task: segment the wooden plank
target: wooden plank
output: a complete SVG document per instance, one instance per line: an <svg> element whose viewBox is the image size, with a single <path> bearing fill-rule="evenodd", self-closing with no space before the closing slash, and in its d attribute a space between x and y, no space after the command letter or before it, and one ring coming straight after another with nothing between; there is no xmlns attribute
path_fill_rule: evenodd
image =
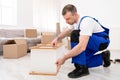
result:
<svg viewBox="0 0 120 80"><path fill-rule="evenodd" d="M57 66L57 72L55 73L44 73L37 71L33 71L29 72L29 75L41 75L52 76L56 76L61 66Z"/></svg>
<svg viewBox="0 0 120 80"><path fill-rule="evenodd" d="M54 50L62 46L64 44L60 43L58 45L54 47L50 44L37 44L37 46L34 46L29 49L53 49Z"/></svg>
<svg viewBox="0 0 120 80"><path fill-rule="evenodd" d="M58 74L56 73L43 73L35 71L32 71L28 74L33 75L41 75L52 76L56 76Z"/></svg>

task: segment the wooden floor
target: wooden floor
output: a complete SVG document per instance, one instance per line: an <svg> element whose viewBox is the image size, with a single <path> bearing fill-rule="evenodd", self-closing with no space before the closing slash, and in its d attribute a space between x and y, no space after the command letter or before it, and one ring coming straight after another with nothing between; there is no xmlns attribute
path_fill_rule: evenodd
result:
<svg viewBox="0 0 120 80"><path fill-rule="evenodd" d="M60 69L57 75L56 76L38 75L29 75L30 69L30 54L27 55L27 56L17 59L3 59L2 55L1 57L0 55L0 80L120 80L120 63L119 63L114 64L113 62L109 68L105 68L101 66L100 67L92 68L89 69L90 73L90 75L83 77L75 79L72 79L68 78L67 74L74 69L73 65L71 63L71 59L67 60L65 63ZM111 59L113 59L113 60L117 58L120 58L120 51L111 51Z"/></svg>

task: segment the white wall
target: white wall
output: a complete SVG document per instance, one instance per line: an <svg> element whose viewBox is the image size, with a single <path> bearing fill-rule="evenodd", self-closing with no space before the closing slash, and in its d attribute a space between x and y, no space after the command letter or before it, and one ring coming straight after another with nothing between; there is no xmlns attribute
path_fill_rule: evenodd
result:
<svg viewBox="0 0 120 80"><path fill-rule="evenodd" d="M120 50L120 28L118 27L114 28L110 28L110 42L111 40L110 44L109 49L116 50Z"/></svg>
<svg viewBox="0 0 120 80"><path fill-rule="evenodd" d="M120 7L119 2L120 4L120 0L61 0L60 4L61 3L60 9L61 7L60 12L61 12L63 7L67 4L73 4L77 7L78 13L80 13L81 16L88 15L88 16L92 16L96 18L105 26L109 28L110 28L110 35L111 43L109 47L109 49L120 49L120 36L119 38L120 30L120 9L119 9ZM66 26L66 24L62 16L60 16L60 18L61 26L64 27Z"/></svg>
<svg viewBox="0 0 120 80"><path fill-rule="evenodd" d="M29 28L34 27L38 28L41 31L55 31L56 26L56 22L59 22L60 20L62 30L66 25L66 24L61 14L62 9L64 6L65 5L71 3L69 4L74 4L77 8L81 16L86 15L87 15L95 17L100 20L101 23L105 26L110 28L110 35L111 43L109 47L111 49L120 49L120 36L119 38L120 30L120 23L119 25L120 18L119 13L120 15L120 4L119 6L120 0L18 0L18 13L17 11L18 21L17 19L18 25L13 27L16 28ZM4 28L10 28L13 26L2 26ZM0 27L1 28L1 25Z"/></svg>
<svg viewBox="0 0 120 80"><path fill-rule="evenodd" d="M11 26L13 25L0 25L0 28L7 28L11 29L20 28L29 28L33 27L33 0L17 0L17 25Z"/></svg>
<svg viewBox="0 0 120 80"><path fill-rule="evenodd" d="M16 26L23 28L28 28L26 27L30 28L28 27L33 27L33 0L18 0L18 9L17 13L18 11L17 17L18 15L18 25Z"/></svg>
<svg viewBox="0 0 120 80"><path fill-rule="evenodd" d="M120 15L119 17L120 12L120 8L119 10L120 4L119 6L120 1L118 0L63 0L65 1L61 0L61 11L63 7L63 6L67 4L74 4L77 8L77 9L81 16L85 15L89 15L95 17L101 21L102 23L108 27L120 27L119 20L120 22ZM62 22L62 18L61 16L61 20Z"/></svg>
<svg viewBox="0 0 120 80"><path fill-rule="evenodd" d="M34 11L33 16L34 14L33 19L34 27L36 27L41 31L51 31L55 32L56 26L56 22L59 22L59 8L60 10L59 6L60 4L58 0L33 0L33 13Z"/></svg>

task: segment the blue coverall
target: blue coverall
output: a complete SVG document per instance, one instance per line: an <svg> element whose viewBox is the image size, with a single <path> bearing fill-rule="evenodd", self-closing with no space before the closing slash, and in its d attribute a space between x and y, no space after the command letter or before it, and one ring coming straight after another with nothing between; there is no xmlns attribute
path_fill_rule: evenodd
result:
<svg viewBox="0 0 120 80"><path fill-rule="evenodd" d="M104 27L94 18L90 17L91 18L98 22L105 31L97 33L93 33L92 36L91 35L87 45L86 50L81 53L78 55L72 58L72 63L75 63L81 65L87 65L88 68L95 67L102 65L103 61L102 56L101 54L94 54L97 52L101 50L103 50L107 48L110 42L109 37L109 29L108 29ZM73 36L75 36L77 34L78 41L71 41L71 48L72 48L78 44L79 38L78 33L79 35L80 30L76 31L72 30L76 33L75 34L73 33L74 34L70 33L72 34L71 39L74 40L74 37ZM80 23L79 21L78 29L80 29L79 26L80 28L80 24L83 18L88 17L90 16L83 16L85 17L81 18Z"/></svg>

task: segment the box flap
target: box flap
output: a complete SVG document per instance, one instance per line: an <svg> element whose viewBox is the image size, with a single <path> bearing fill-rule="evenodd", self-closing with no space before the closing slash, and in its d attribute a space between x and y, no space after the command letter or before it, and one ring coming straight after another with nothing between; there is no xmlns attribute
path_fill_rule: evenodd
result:
<svg viewBox="0 0 120 80"><path fill-rule="evenodd" d="M17 43L13 40L8 40L8 41L4 43L4 45L11 44L15 44Z"/></svg>
<svg viewBox="0 0 120 80"><path fill-rule="evenodd" d="M42 32L41 35L49 35L54 36L54 32Z"/></svg>
<svg viewBox="0 0 120 80"><path fill-rule="evenodd" d="M26 44L26 41L23 39L15 39L16 44Z"/></svg>

